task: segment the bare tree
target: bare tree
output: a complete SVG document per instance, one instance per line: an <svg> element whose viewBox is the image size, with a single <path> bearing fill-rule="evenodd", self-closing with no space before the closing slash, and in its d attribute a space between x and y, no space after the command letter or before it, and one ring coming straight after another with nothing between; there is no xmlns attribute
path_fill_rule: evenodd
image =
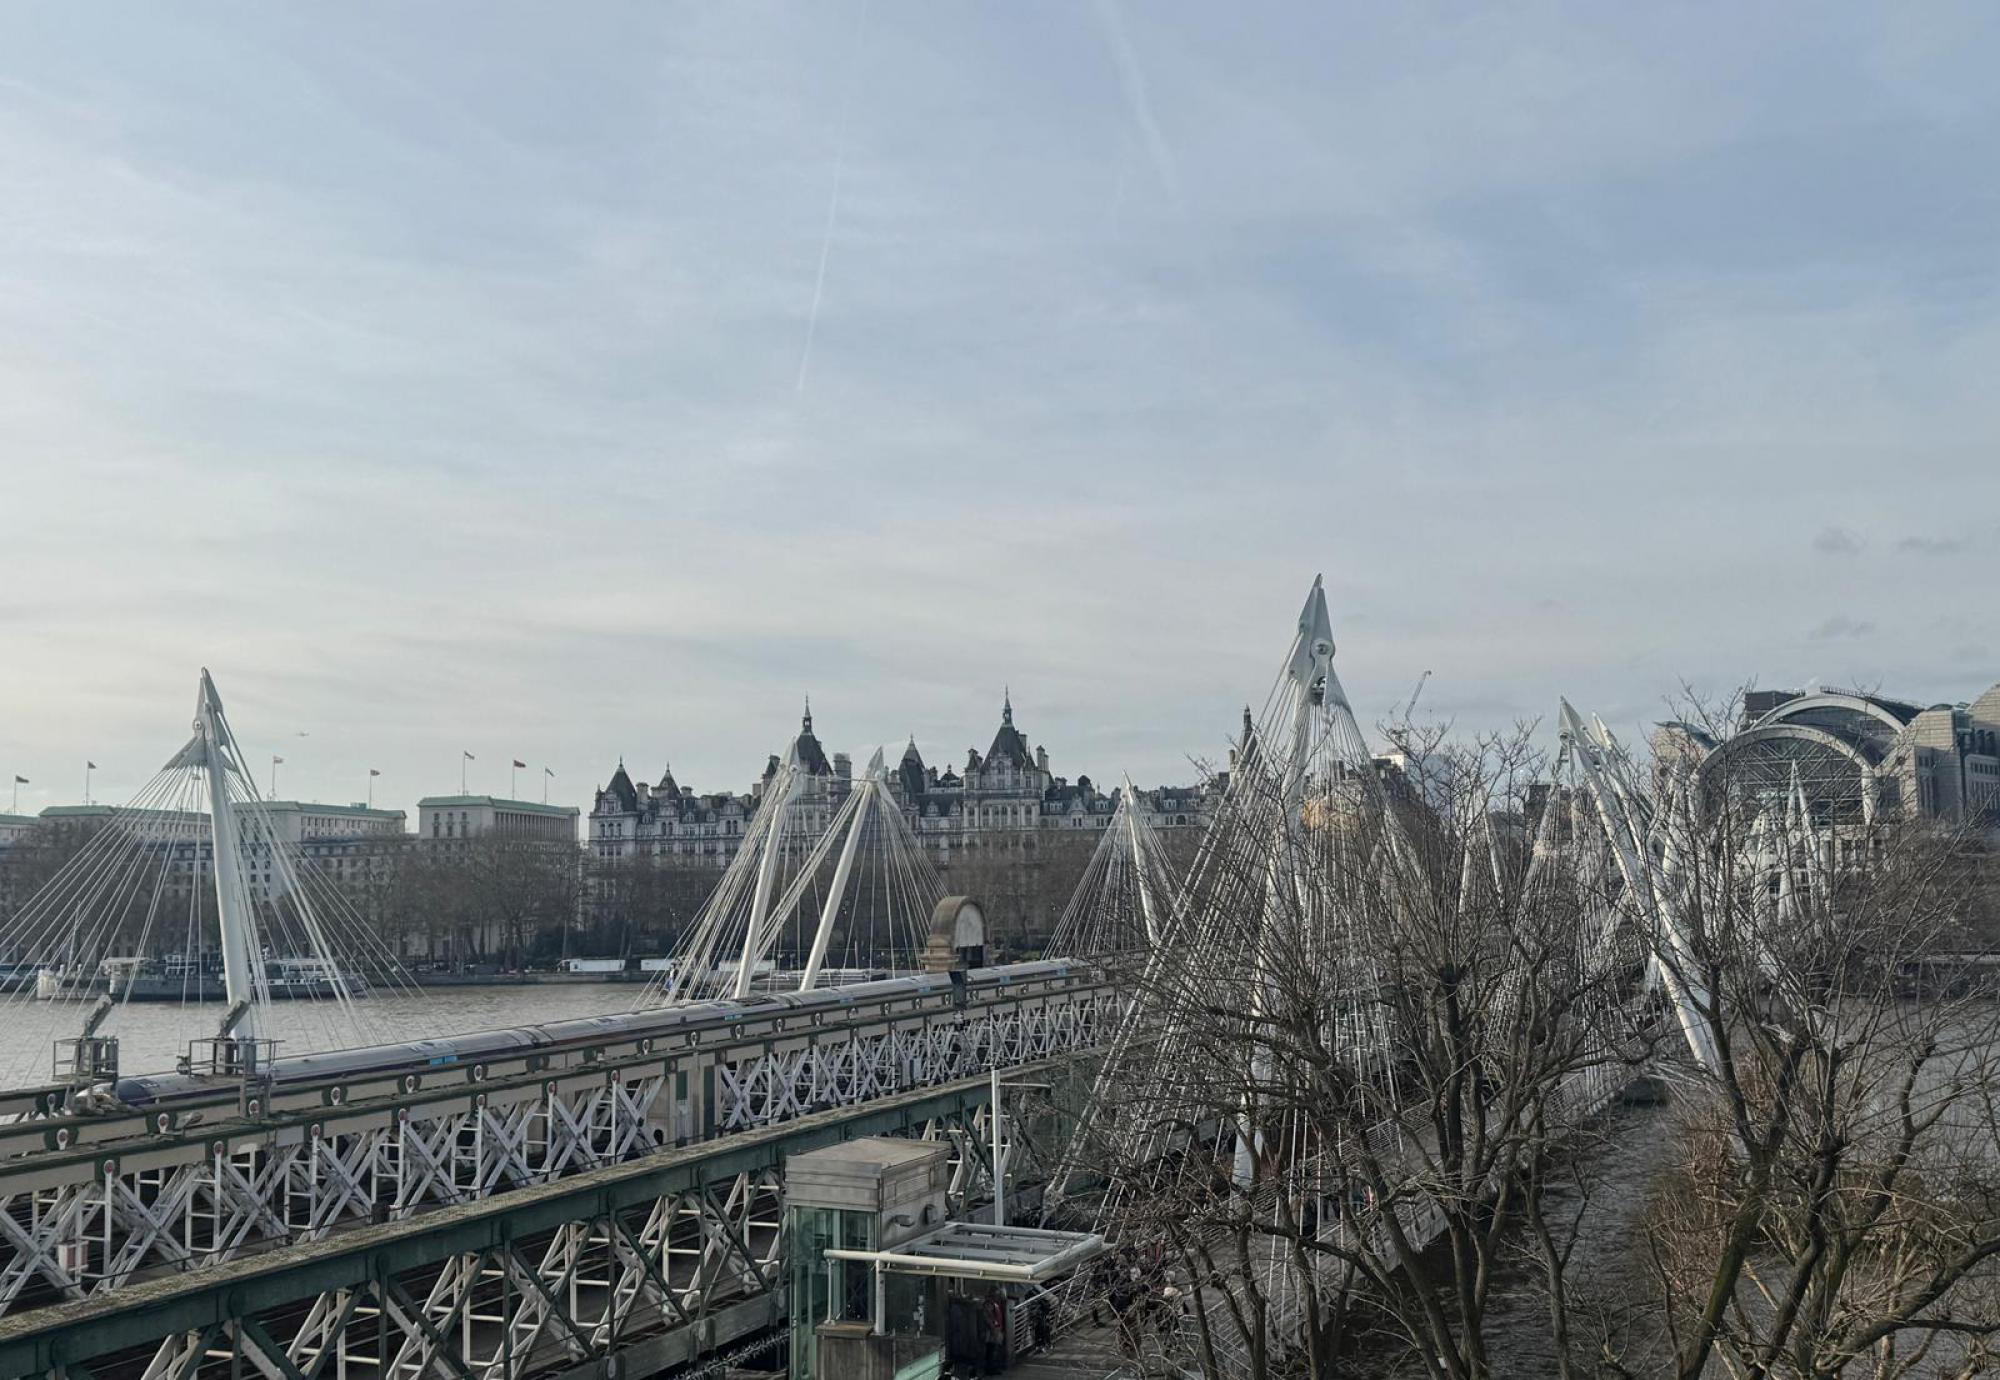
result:
<svg viewBox="0 0 2000 1380"><path fill-rule="evenodd" d="M2000 1005L1966 952L1990 884L1990 861L1966 834L1905 817L1890 799L1841 794L1804 779L1813 763L1773 761L1724 753L1675 784L1679 805L1664 812L1663 852L1678 862L1671 896L1684 939L1663 951L1714 1036L1714 1060L1687 1069L1669 1183L1656 1199L1652 1252L1659 1322L1682 1380L1719 1373L1749 1377L1972 1375L2000 1366L1992 1341L2000 1332Z"/></svg>
<svg viewBox="0 0 2000 1380"><path fill-rule="evenodd" d="M582 952L624 958L639 954L667 954L721 877L721 870L701 862L687 863L640 853L630 857L592 860L586 865L586 921L576 939Z"/></svg>
<svg viewBox="0 0 2000 1380"><path fill-rule="evenodd" d="M1545 1168L1646 1049L1625 1016L1644 948L1610 933L1602 872L1575 858L1568 822L1546 807L1530 819L1528 786L1547 769L1524 732L1468 746L1446 747L1439 732L1403 745L1403 767L1378 784L1372 772L1326 773L1302 787L1282 772L1239 771L1230 808L1181 901L1175 938L1152 957L1137 1004L1159 1035L1137 1042L1120 1067L1097 1136L1111 1180L1112 1221L1121 1240L1168 1255L1189 1296L1185 1356L1209 1376L1337 1375L1362 1333L1397 1342L1427 1375L1469 1380L1493 1374L1484 1321L1495 1282L1532 1222ZM1560 1229L1540 1222L1553 1276L1563 1273ZM1566 1293L1554 1288L1554 1326L1567 1327Z"/></svg>

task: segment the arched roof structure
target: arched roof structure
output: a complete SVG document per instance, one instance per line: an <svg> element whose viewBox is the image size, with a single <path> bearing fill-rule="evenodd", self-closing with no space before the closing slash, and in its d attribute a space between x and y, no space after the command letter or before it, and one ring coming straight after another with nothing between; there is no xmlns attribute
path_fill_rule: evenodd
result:
<svg viewBox="0 0 2000 1380"><path fill-rule="evenodd" d="M1922 712L1918 705L1847 691L1823 690L1795 697L1777 705L1750 726L1752 730L1784 724L1811 726L1832 733L1853 744L1871 744L1874 758L1878 763L1889 751L1895 738Z"/></svg>
<svg viewBox="0 0 2000 1380"><path fill-rule="evenodd" d="M1797 781L1819 823L1859 822L1874 814L1875 770L1886 755L1887 743L1871 735L1849 735L1811 722L1775 721L1769 714L1759 724L1731 737L1707 754L1698 768L1701 801L1711 810L1722 803L1725 793L1740 793L1764 802L1781 802Z"/></svg>

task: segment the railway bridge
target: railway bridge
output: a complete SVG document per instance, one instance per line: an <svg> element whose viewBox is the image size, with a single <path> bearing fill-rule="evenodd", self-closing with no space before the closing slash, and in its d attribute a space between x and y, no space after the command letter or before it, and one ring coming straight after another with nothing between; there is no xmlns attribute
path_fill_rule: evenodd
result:
<svg viewBox="0 0 2000 1380"><path fill-rule="evenodd" d="M0 1376L46 1374L72 1380L169 1380L255 1373L276 1380L361 1376L455 1376L468 1380L537 1375L646 1375L753 1338L773 1344L785 1317L784 1170L788 1156L845 1140L881 1134L947 1138L960 1148L959 1183L966 1192L987 1180L983 1138L992 1083L982 1075L867 1099L457 1202L420 1214L290 1241L198 1269L162 1271L0 1318Z"/></svg>
<svg viewBox="0 0 2000 1380"><path fill-rule="evenodd" d="M1105 970L1074 963L1035 963L881 981L817 994L663 1009L656 1013L569 1023L563 1041L454 1062L411 1065L405 1052L369 1068L366 1050L346 1052L357 1071L266 1082L179 1076L121 1082L130 1104L101 1112L65 1112L44 1092L15 1098L16 1119L0 1128L0 1317L124 1288L153 1276L198 1271L271 1248L321 1240L353 1227L402 1220L621 1164L664 1148L681 1148L1094 1047L1117 1020L1115 991Z"/></svg>

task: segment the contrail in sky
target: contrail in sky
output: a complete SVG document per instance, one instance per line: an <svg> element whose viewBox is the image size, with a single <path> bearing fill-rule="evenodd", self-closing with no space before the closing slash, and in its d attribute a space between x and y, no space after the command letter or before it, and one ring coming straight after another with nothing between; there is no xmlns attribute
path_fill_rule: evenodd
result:
<svg viewBox="0 0 2000 1380"><path fill-rule="evenodd" d="M1129 39L1116 0L1098 0L1096 11L1113 55L1131 114L1139 129L1150 160L1163 187L1178 210L1185 210L1177 165L1154 115L1148 84Z"/></svg>
<svg viewBox="0 0 2000 1380"><path fill-rule="evenodd" d="M836 227L844 173L848 119L855 85L854 74L867 13L867 1L863 0L858 10L850 48L846 86L836 138L836 160L814 290L795 388L795 394L802 394L805 387L818 319L822 303L833 237Z"/></svg>

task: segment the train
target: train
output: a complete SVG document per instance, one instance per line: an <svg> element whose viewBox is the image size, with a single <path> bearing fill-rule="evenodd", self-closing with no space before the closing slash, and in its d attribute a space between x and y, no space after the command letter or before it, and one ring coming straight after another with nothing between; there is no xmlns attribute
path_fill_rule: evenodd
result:
<svg viewBox="0 0 2000 1380"><path fill-rule="evenodd" d="M885 1016L976 1006L993 999L1061 990L1096 973L1089 965L1067 960L1042 960L949 973L922 973L807 991L761 993L743 1001L713 1001L548 1022L451 1036L274 1058L266 1069L275 1107L283 1091L395 1078L460 1067L479 1077L493 1064L535 1068L560 1066L617 1045L650 1051L664 1041L693 1040L708 1029L750 1034L824 1024L829 1016L846 1016L857 1008L879 1008ZM103 1111L155 1110L214 1100L230 1086L213 1076L184 1070L170 1073L133 1075L93 1089L88 1102Z"/></svg>

